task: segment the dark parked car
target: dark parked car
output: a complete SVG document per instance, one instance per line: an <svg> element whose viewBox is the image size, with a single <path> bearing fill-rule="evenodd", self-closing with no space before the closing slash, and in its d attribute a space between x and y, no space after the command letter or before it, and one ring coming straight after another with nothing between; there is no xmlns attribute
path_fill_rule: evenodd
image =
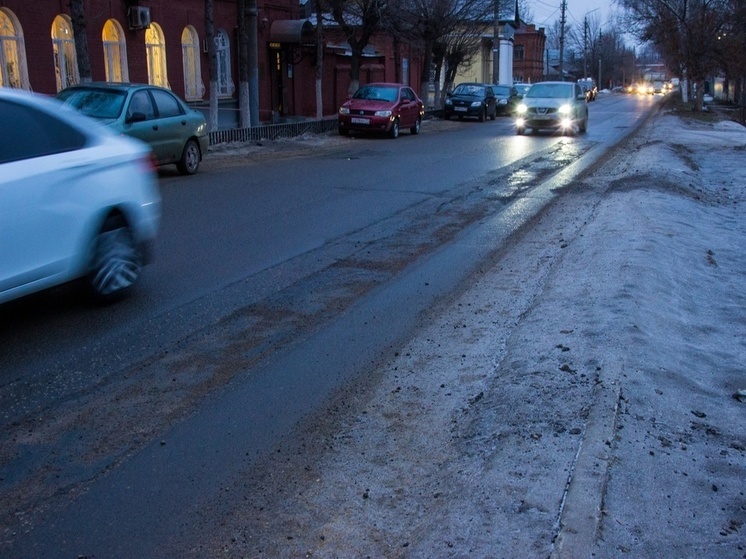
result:
<svg viewBox="0 0 746 559"><path fill-rule="evenodd" d="M452 116L465 117L475 117L482 122L488 117L495 120L497 112L497 100L490 84L471 83L461 83L446 97L443 113L446 120L450 119Z"/></svg>
<svg viewBox="0 0 746 559"><path fill-rule="evenodd" d="M509 115L514 114L516 106L521 98L516 87L508 85L492 85L491 87L495 95L497 103L496 106L496 114Z"/></svg>
<svg viewBox="0 0 746 559"><path fill-rule="evenodd" d="M206 122L202 113L192 109L170 90L152 85L120 83L99 83L95 82L68 87L57 94L57 98L78 111L103 123L118 133L125 134L141 140L150 145L158 165L175 164L180 173L190 175L196 173L200 163L209 146L209 139Z"/></svg>
<svg viewBox="0 0 746 559"><path fill-rule="evenodd" d="M588 106L585 94L580 84L568 82L540 82L533 85L517 108L515 123L517 134L522 134L527 130L553 129L565 133L573 133L576 126L581 133L587 131L588 121Z"/></svg>
<svg viewBox="0 0 746 559"><path fill-rule="evenodd" d="M386 133L392 138L397 138L401 128L408 128L412 134L419 134L424 113L424 104L410 87L396 83L371 83L360 87L340 108L338 112L338 129L340 135L348 135L351 130L365 132L375 132Z"/></svg>

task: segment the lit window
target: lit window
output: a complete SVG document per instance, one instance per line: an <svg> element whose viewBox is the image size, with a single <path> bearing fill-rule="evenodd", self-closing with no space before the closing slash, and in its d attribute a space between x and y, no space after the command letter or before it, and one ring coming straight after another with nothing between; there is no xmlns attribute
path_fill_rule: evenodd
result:
<svg viewBox="0 0 746 559"><path fill-rule="evenodd" d="M102 33L106 78L110 82L129 82L127 59L126 43L121 25L115 20L109 19L105 24Z"/></svg>
<svg viewBox="0 0 746 559"><path fill-rule="evenodd" d="M61 91L63 88L79 83L79 75L74 38L70 18L66 15L58 15L54 20L51 33L52 38L55 67L57 91Z"/></svg>
<svg viewBox="0 0 746 559"><path fill-rule="evenodd" d="M30 85L25 57L25 48L22 30L20 24L14 14L6 8L0 8L0 87L9 87L30 90Z"/></svg>
<svg viewBox="0 0 746 559"><path fill-rule="evenodd" d="M227 33L221 29L215 34L215 43L217 48L218 82L218 95L222 97L229 97L233 95L234 89L234 84L232 80L231 73L230 42Z"/></svg>
<svg viewBox="0 0 746 559"><path fill-rule="evenodd" d="M202 99L205 89L201 74L199 38L195 29L191 25L184 28L182 35L182 45L185 91L185 98L188 100L195 100Z"/></svg>
<svg viewBox="0 0 746 559"><path fill-rule="evenodd" d="M145 39L147 55L148 76L149 84L169 88L166 63L166 51L164 35L161 28L158 24L151 22L150 26L145 33Z"/></svg>

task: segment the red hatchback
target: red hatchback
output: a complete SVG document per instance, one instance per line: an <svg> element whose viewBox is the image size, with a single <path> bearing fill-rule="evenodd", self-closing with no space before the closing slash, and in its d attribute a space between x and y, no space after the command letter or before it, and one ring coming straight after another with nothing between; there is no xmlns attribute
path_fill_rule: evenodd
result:
<svg viewBox="0 0 746 559"><path fill-rule="evenodd" d="M402 84L390 83L372 83L361 86L340 108L338 114L339 133L346 136L350 131L377 132L386 133L392 138L397 138L401 128L408 128L413 135L420 132L422 119L424 112L424 104L410 87Z"/></svg>

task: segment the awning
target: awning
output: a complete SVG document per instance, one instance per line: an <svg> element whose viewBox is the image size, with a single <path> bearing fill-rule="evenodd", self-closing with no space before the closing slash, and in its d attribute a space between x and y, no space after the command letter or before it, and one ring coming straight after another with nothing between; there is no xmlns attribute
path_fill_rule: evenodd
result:
<svg viewBox="0 0 746 559"><path fill-rule="evenodd" d="M313 24L308 20L277 20L272 22L270 27L269 42L280 43L315 44L315 34Z"/></svg>

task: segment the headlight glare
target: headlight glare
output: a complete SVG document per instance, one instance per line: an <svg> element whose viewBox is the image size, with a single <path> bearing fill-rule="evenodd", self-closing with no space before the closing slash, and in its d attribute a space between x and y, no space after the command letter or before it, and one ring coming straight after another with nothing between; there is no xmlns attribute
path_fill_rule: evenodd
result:
<svg viewBox="0 0 746 559"><path fill-rule="evenodd" d="M522 103L517 106L516 110L518 114L524 114L526 113L528 109L526 105Z"/></svg>
<svg viewBox="0 0 746 559"><path fill-rule="evenodd" d="M564 115L570 114L572 110L571 106L569 104L565 104L561 106L560 106L558 110L559 114Z"/></svg>

